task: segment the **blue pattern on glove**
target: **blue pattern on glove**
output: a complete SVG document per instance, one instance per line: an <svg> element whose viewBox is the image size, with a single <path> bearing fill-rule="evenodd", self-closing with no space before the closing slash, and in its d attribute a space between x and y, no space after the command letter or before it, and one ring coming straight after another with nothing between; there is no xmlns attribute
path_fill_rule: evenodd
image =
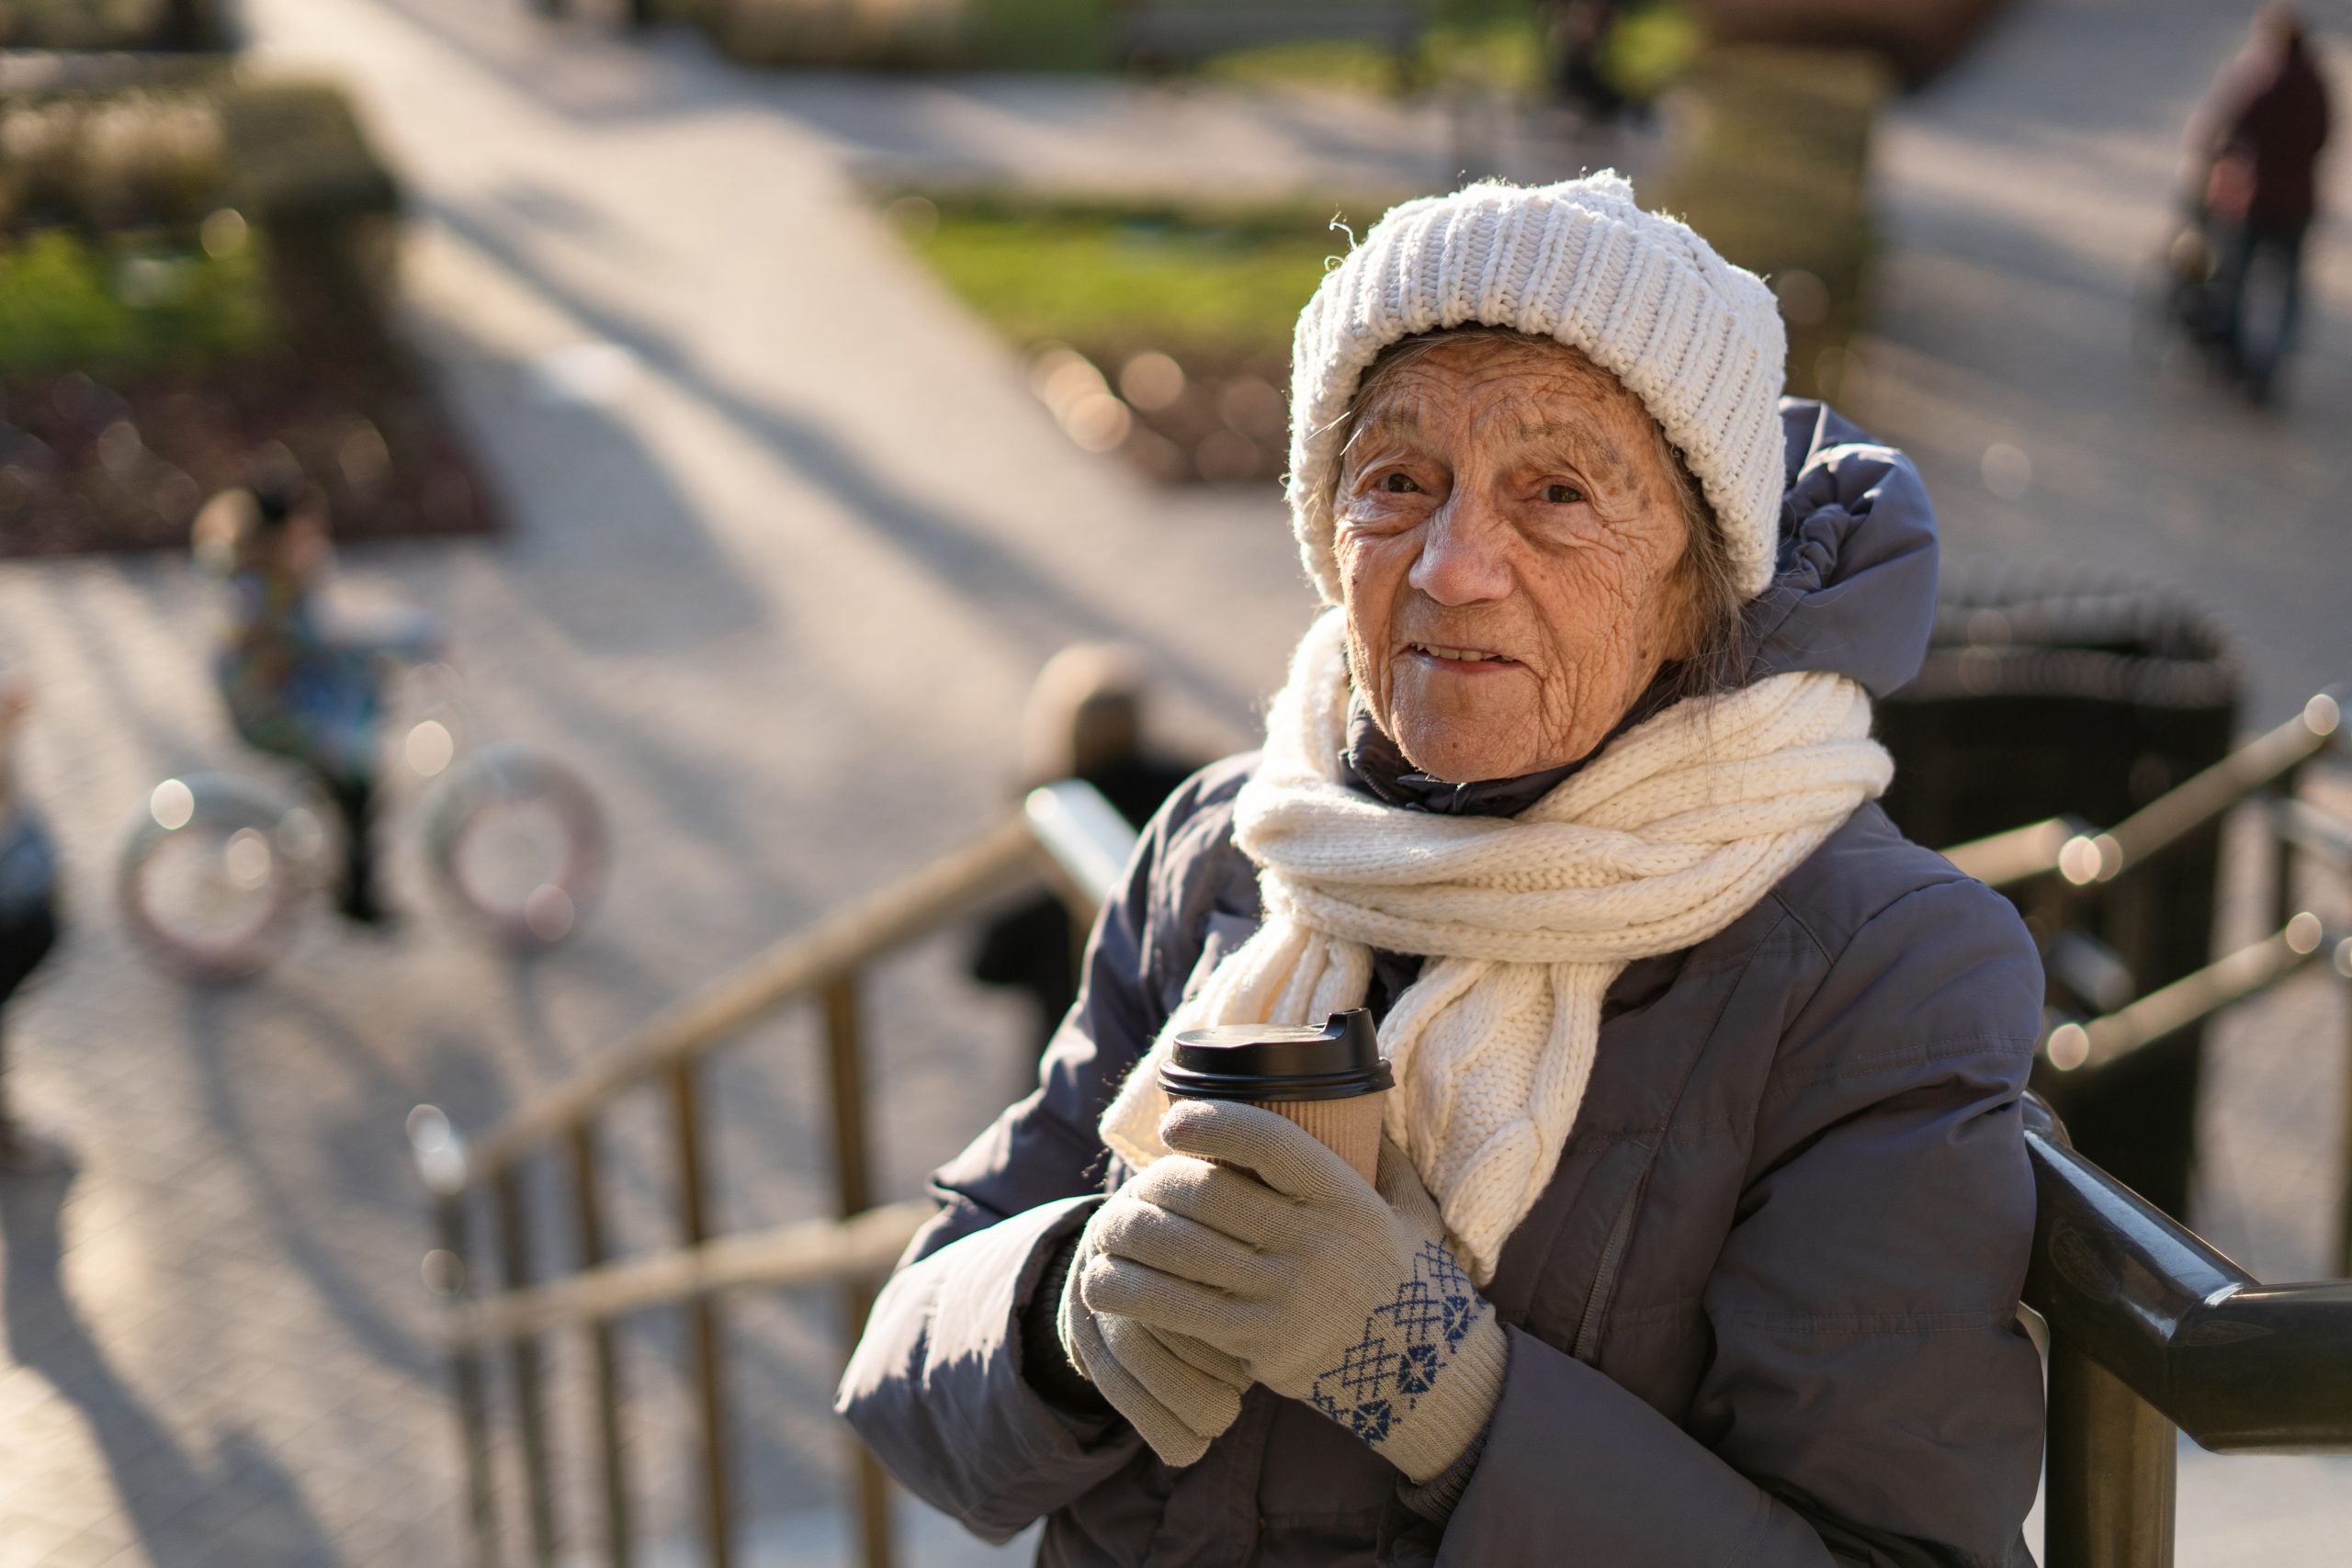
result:
<svg viewBox="0 0 2352 1568"><path fill-rule="evenodd" d="M1425 1240L1412 1259L1412 1271L1392 1301L1367 1314L1361 1337L1344 1352L1340 1365L1317 1374L1308 1402L1368 1442L1378 1444L1434 1385L1450 1355L1474 1326L1483 1301L1449 1249L1441 1242Z"/></svg>

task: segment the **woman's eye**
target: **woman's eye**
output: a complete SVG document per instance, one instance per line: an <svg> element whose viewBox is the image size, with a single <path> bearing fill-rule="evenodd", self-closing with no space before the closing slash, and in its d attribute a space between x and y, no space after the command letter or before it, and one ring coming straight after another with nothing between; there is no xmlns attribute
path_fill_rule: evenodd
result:
<svg viewBox="0 0 2352 1568"><path fill-rule="evenodd" d="M1585 501L1584 493L1574 486L1564 483L1553 483L1546 486L1544 494L1546 502L1556 504L1575 504Z"/></svg>
<svg viewBox="0 0 2352 1568"><path fill-rule="evenodd" d="M1408 493L1418 492L1420 487L1408 476L1401 472L1393 471L1384 477L1380 483L1380 489L1390 493Z"/></svg>

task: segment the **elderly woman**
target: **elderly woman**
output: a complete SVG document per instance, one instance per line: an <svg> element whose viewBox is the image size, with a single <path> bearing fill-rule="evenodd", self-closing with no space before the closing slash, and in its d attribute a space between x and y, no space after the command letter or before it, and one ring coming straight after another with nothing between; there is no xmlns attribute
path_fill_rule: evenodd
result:
<svg viewBox="0 0 2352 1568"><path fill-rule="evenodd" d="M1906 681L1925 649L1936 572L1931 518L1915 470L1818 405L1780 399L1785 339L1768 288L1605 175L1535 190L1485 185L1393 210L1318 289L1296 333L1291 509L1307 569L1331 609L1302 641L1260 752L1210 767L1161 810L1091 941L1082 994L1026 1097L936 1178L944 1206L886 1289L843 1384L840 1406L907 1485L992 1540L1044 1517L1044 1563L2019 1564L2041 1449L2039 1365L2015 1317L2033 1222L2018 1111L2041 999L2035 950L2006 903L1900 835L1875 805L1891 764L1869 737L1870 700ZM1250 1105L1165 1100L1153 1066L1175 1032L1212 1022L1297 1022L1371 1007L1395 1077L1376 1188L1288 1121Z"/></svg>

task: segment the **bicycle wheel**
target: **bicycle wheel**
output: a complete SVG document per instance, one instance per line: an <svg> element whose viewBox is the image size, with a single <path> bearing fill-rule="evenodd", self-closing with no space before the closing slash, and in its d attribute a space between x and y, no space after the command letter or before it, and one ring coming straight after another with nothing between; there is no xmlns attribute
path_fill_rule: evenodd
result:
<svg viewBox="0 0 2352 1568"><path fill-rule="evenodd" d="M565 765L524 746L505 743L481 748L441 775L424 806L427 863L447 895L518 948L551 946L574 931L601 891L606 863L606 834L602 813L586 784Z"/></svg>
<svg viewBox="0 0 2352 1568"><path fill-rule="evenodd" d="M116 893L119 910L138 945L159 965L190 979L209 982L242 979L260 972L281 953L292 931L300 902L316 883L326 836L314 813L280 792L239 777L190 773L158 784L134 818L118 857Z"/></svg>

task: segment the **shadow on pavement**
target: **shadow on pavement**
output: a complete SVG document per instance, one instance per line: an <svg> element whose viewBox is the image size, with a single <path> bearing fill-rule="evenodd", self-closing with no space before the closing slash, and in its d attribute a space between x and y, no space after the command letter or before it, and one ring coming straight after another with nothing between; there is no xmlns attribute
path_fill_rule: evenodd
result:
<svg viewBox="0 0 2352 1568"><path fill-rule="evenodd" d="M240 1072L234 1044L264 1034L257 1013L270 1008L302 1015L295 1028L266 1031L271 1035L300 1037L307 1047L332 1053L343 1067L373 1081L365 1102L368 1109L356 1125L320 1127L299 1153L318 1153L332 1182L330 1219L349 1210L400 1202L409 1190L401 1114L418 1098L412 1085L388 1072L340 1019L283 990L256 988L234 995L198 993L187 1010L189 1053L202 1088L207 1122L247 1173L283 1254L346 1324L368 1354L408 1377L429 1382L440 1377L439 1363L418 1336L386 1312L379 1290L354 1274L313 1227L313 1217L322 1213L318 1193L300 1193L264 1152L288 1146L283 1125L266 1107L257 1111L236 1092L240 1082L267 1084L277 1074ZM411 1208L422 1251L424 1204L420 1195Z"/></svg>
<svg viewBox="0 0 2352 1568"><path fill-rule="evenodd" d="M727 386L649 323L585 297L543 267L496 224L460 206L429 199L420 203L455 235L599 336L615 344L778 455L961 597L992 606L1003 626L1015 629L1041 656L1074 639L1134 638L1136 631L988 535L983 524L951 513L900 489L809 416L768 406ZM1149 650L1175 687L1245 732L1254 728L1249 699L1182 649L1160 644Z"/></svg>
<svg viewBox="0 0 2352 1568"><path fill-rule="evenodd" d="M199 1559L312 1568L334 1568L345 1561L310 1510L287 1470L243 1432L225 1435L219 1469L198 1465L121 1376L79 1317L62 1280L62 1207L74 1173L63 1166L49 1172L0 1177L0 1253L5 1255L5 1292L0 1293L0 1325L9 1359L40 1374L76 1408L103 1455L116 1494L152 1568L194 1568ZM242 1550L228 1559L216 1554L225 1542Z"/></svg>

